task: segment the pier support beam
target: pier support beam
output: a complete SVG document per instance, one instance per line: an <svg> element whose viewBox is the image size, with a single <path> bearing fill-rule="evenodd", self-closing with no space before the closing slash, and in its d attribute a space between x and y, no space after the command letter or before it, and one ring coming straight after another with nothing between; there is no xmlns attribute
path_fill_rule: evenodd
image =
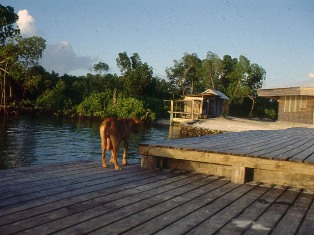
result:
<svg viewBox="0 0 314 235"><path fill-rule="evenodd" d="M141 167L145 169L153 169L157 168L162 169L166 167L166 159L162 158L164 157L148 156L142 156L141 161Z"/></svg>
<svg viewBox="0 0 314 235"><path fill-rule="evenodd" d="M231 181L238 184L243 184L254 180L254 170L255 169L246 167L238 166L232 166L232 170Z"/></svg>
<svg viewBox="0 0 314 235"><path fill-rule="evenodd" d="M245 182L246 173L246 169L245 167L233 166L232 167L232 174L231 181L238 184L244 184Z"/></svg>
<svg viewBox="0 0 314 235"><path fill-rule="evenodd" d="M157 168L157 157L151 156L142 156L141 161L141 167L145 169L153 169Z"/></svg>

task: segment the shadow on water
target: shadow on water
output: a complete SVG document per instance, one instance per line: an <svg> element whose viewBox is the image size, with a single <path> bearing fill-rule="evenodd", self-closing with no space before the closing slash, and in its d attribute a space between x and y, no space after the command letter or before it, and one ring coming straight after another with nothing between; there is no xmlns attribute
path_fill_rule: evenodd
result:
<svg viewBox="0 0 314 235"><path fill-rule="evenodd" d="M5 120L0 116L0 169L4 169L52 163L59 163L71 161L88 160L97 160L101 161L101 152L99 132L100 121L63 119L44 116L34 116L26 115L17 118L13 118ZM136 159L140 159L138 151L138 143L148 141L165 140L171 138L179 138L178 130L171 129L169 125L152 125L151 127L143 128L139 133L131 135L130 146L128 150L128 158ZM121 144L119 151L119 160L120 162L123 151L123 144ZM107 152L107 156L111 155Z"/></svg>

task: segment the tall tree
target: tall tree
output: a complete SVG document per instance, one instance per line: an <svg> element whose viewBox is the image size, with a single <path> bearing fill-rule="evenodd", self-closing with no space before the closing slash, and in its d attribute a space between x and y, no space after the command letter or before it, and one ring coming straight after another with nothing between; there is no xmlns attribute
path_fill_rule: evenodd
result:
<svg viewBox="0 0 314 235"><path fill-rule="evenodd" d="M246 57L242 55L237 60L236 58L232 59L229 55L225 55L223 60L224 66L224 73L221 80L223 91L230 99L230 105L242 103L244 98L247 97L252 100L252 104L250 114L251 116L253 111L256 97L257 97L257 89L261 87L263 81L266 77L266 73L263 68L256 64L252 64Z"/></svg>
<svg viewBox="0 0 314 235"><path fill-rule="evenodd" d="M8 72L8 70L9 62L13 60L14 59L10 56L5 55L7 50L8 52L8 48L4 48L4 47L6 43L7 39L12 38L20 33L19 29L14 27L14 22L15 24L18 19L18 15L14 13L14 9L12 7L8 6L6 7L0 4L0 89L1 93L0 106L4 106L5 109L6 99L6 95L7 97L6 91L7 83L6 79Z"/></svg>
<svg viewBox="0 0 314 235"><path fill-rule="evenodd" d="M17 36L10 40L9 40L7 44L1 47L0 52L0 57L5 59L5 71L2 76L2 105L6 106L5 105L7 96L6 91L8 88L10 91L10 98L14 92L17 98L19 98L19 94L25 95L26 91L32 89L37 86L40 79L37 75L32 76L30 68L37 65L39 60L46 45L45 40L40 37L35 36L27 38L23 38L19 36Z"/></svg>
<svg viewBox="0 0 314 235"><path fill-rule="evenodd" d="M197 54L193 53L192 54L184 53L184 55L179 61L175 60L174 61L174 66L169 68L166 68L167 77L168 77L172 84L177 86L181 89L182 93L182 95L184 95L189 92L194 94L195 88L195 84L198 80L198 75L197 71L199 70L201 63L200 59L198 58Z"/></svg>
<svg viewBox="0 0 314 235"><path fill-rule="evenodd" d="M128 97L137 98L145 96L150 95L153 75L153 70L147 63L143 63L138 53L133 53L133 55L129 57L126 52L122 53L119 53L119 57L117 59L117 64L122 74L123 91L124 95Z"/></svg>
<svg viewBox="0 0 314 235"><path fill-rule="evenodd" d="M246 85L249 89L248 88L247 96L250 100L251 98L252 103L249 116L252 116L257 96L257 89L260 89L262 86L263 81L266 79L266 72L262 67L257 64L253 63L255 64L251 64L250 69L250 71Z"/></svg>
<svg viewBox="0 0 314 235"><path fill-rule="evenodd" d="M101 76L102 72L105 72L109 70L109 65L105 63L101 62L98 63L93 66L93 70L96 72L100 72L99 73Z"/></svg>
<svg viewBox="0 0 314 235"><path fill-rule="evenodd" d="M214 89L217 89L217 87L220 87L220 80L222 76L224 71L223 62L218 56L218 55L210 51L207 54L206 58L202 62L202 73L205 85L206 83L207 87L210 87Z"/></svg>

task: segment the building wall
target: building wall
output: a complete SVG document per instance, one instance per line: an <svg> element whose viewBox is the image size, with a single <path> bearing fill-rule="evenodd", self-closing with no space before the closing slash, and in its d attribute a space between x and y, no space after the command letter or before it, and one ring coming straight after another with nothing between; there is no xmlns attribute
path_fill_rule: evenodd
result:
<svg viewBox="0 0 314 235"><path fill-rule="evenodd" d="M302 96L298 95L300 96L280 96L279 100L278 121L292 122L310 124L314 124L313 119L314 101L314 97L312 96Z"/></svg>

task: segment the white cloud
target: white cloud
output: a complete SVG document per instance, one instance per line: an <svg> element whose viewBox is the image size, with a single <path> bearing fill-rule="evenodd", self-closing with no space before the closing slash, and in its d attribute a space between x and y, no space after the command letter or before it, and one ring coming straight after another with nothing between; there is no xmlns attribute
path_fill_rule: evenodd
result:
<svg viewBox="0 0 314 235"><path fill-rule="evenodd" d="M309 74L309 78L314 79L314 72Z"/></svg>
<svg viewBox="0 0 314 235"><path fill-rule="evenodd" d="M38 34L38 30L35 24L35 19L29 14L28 10L24 9L25 10L20 10L18 13L19 18L17 22L17 24L20 29L22 35L29 36L37 36Z"/></svg>
<svg viewBox="0 0 314 235"><path fill-rule="evenodd" d="M86 56L77 56L72 47L70 43L66 41L61 42L54 45L47 45L40 63L48 72L54 71L62 75L65 73L69 73L75 70L87 70L91 68L95 60L90 57Z"/></svg>
<svg viewBox="0 0 314 235"><path fill-rule="evenodd" d="M69 73L72 71L79 70L81 71L90 69L95 61L91 58L87 56L78 56L74 51L70 43L66 41L62 41L54 45L50 45L47 41L46 48L43 53L42 59L40 60L40 64L49 72L54 71L62 75L65 73ZM41 36L37 27L35 19L31 16L27 9L18 11L19 20L18 18L17 25L19 26L22 36L30 37L33 36Z"/></svg>

